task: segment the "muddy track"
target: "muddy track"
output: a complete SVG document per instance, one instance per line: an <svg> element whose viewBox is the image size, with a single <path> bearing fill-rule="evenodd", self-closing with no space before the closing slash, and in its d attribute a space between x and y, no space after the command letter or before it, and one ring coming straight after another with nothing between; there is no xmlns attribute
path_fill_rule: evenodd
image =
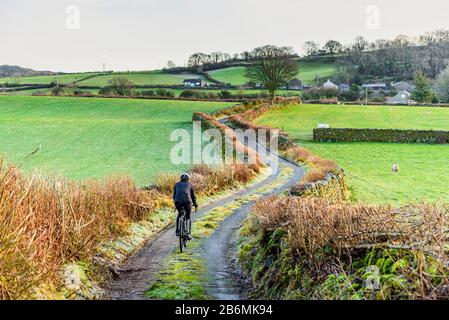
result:
<svg viewBox="0 0 449 320"><path fill-rule="evenodd" d="M211 236L203 240L198 250L206 262L207 270L207 281L205 288L208 296L215 299L240 299L245 298L232 276L234 272L231 261L233 242L236 232L248 213L255 200L244 202L241 206L234 210L231 215L223 220ZM163 231L154 240L150 242L140 251L129 259L112 282L106 288L105 299L134 300L146 299L144 294L155 280L157 273L163 269L165 260L178 249L178 240L175 236L174 226ZM225 198L209 204L191 216L193 221L195 221L206 215L211 210L228 205L245 197L254 195L265 196L279 194L299 182L304 173L304 169L298 166L286 161L275 154L268 154L268 158L272 171L265 179L250 186ZM290 169L288 176L284 176L281 167ZM268 186L268 190L263 189Z"/></svg>

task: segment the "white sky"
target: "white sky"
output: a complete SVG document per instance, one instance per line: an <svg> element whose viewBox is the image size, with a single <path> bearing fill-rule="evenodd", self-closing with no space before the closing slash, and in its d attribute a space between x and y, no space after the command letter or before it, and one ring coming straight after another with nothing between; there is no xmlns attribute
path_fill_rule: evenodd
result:
<svg viewBox="0 0 449 320"><path fill-rule="evenodd" d="M299 52L307 39L322 43L331 38L347 44L359 34L371 40L379 38L393 38L399 34L416 35L441 28L449 29L449 0L428 0L424 1L402 0L236 0L35 0L0 0L0 64L18 65L39 70L63 71L68 72L101 70L103 62L107 69L122 70L139 70L159 68L166 65L167 60L172 60L179 65L184 65L189 54L199 51L206 52L219 51L237 53L265 44L285 45L292 46ZM80 30L70 30L66 28L66 8L70 5L78 5L80 12ZM367 28L367 10L371 4L379 8L379 29Z"/></svg>

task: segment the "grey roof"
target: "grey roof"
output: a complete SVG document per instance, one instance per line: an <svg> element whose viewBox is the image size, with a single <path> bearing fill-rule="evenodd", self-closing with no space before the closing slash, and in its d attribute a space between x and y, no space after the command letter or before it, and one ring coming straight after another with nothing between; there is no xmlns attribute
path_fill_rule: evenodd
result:
<svg viewBox="0 0 449 320"><path fill-rule="evenodd" d="M184 82L202 82L202 79L185 79Z"/></svg>
<svg viewBox="0 0 449 320"><path fill-rule="evenodd" d="M410 104L411 100L410 99L411 95L409 92L405 91L400 91L398 94L393 97L389 98L387 101L388 104Z"/></svg>
<svg viewBox="0 0 449 320"><path fill-rule="evenodd" d="M362 87L365 88L384 88L388 86L384 83L371 83L369 84L362 84Z"/></svg>
<svg viewBox="0 0 449 320"><path fill-rule="evenodd" d="M288 81L288 84L291 85L302 85L302 81L298 79L294 78L296 79L292 79Z"/></svg>
<svg viewBox="0 0 449 320"><path fill-rule="evenodd" d="M412 91L416 88L415 87L414 85L409 83L405 81L401 81L393 84L393 88L394 86L397 90L406 91Z"/></svg>

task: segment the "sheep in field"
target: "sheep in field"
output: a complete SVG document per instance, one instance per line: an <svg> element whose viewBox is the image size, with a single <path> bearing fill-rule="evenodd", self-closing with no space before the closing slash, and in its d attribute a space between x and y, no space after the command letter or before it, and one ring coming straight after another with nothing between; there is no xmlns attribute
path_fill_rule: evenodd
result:
<svg viewBox="0 0 449 320"><path fill-rule="evenodd" d="M399 164L393 164L392 168L392 172L395 173L399 173L400 169Z"/></svg>

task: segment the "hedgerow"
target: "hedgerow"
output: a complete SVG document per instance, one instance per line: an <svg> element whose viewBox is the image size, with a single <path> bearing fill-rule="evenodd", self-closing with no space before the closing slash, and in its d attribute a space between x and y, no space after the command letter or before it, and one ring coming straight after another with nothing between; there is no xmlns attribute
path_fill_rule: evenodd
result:
<svg viewBox="0 0 449 320"><path fill-rule="evenodd" d="M327 142L379 142L402 143L416 143L439 144L445 144L449 143L449 131L417 130L384 129L369 129L347 128L317 128L313 130L313 137L314 141Z"/></svg>

